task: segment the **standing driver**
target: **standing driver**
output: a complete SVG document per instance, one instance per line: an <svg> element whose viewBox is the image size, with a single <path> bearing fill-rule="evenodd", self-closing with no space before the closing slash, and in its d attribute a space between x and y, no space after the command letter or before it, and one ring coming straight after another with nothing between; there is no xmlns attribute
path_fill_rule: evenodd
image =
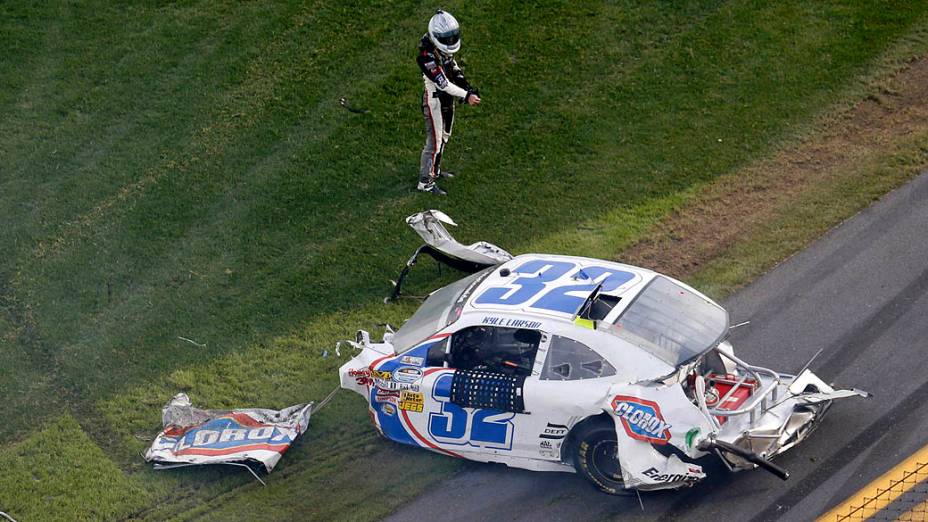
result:
<svg viewBox="0 0 928 522"><path fill-rule="evenodd" d="M478 105L481 100L476 91L468 82L453 57L461 45L459 24L452 15L439 9L429 22L428 31L420 41L417 62L423 74L424 86L422 105L426 128L426 142L421 157L418 190L438 195L447 195L436 183L439 177L453 177L453 173L441 171L440 166L444 147L451 135L454 116L454 103L455 99L473 106Z"/></svg>

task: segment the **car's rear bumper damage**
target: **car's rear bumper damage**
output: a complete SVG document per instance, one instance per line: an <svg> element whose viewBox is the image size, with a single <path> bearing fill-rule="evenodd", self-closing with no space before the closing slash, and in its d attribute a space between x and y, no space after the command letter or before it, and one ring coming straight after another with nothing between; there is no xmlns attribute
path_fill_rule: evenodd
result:
<svg viewBox="0 0 928 522"><path fill-rule="evenodd" d="M688 486L705 477L700 467L656 451L653 446L670 444L696 460L710 453L717 455L731 472L761 467L786 481L789 473L769 461L803 441L817 426L835 399L858 396L869 397L867 392L854 389L835 390L806 368L797 376L781 374L768 369L748 365L722 350L723 355L736 363L730 380L735 382L723 395L714 388L707 388L705 376L690 374L684 384L660 385L644 383L613 386L608 404L616 419L619 459L626 488L648 489L667 489ZM738 388L750 382L751 393L736 400ZM707 405L706 397L713 398L714 407Z"/></svg>

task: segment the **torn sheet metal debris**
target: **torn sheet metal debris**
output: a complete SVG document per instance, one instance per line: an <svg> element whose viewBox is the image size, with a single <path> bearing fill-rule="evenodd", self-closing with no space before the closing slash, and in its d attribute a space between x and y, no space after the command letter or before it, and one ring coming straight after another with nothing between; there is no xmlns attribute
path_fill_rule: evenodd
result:
<svg viewBox="0 0 928 522"><path fill-rule="evenodd" d="M429 210L406 217L407 224L426 242L419 247L409 259L395 282L392 293L385 301L392 301L400 296L402 286L412 266L416 264L420 255L425 254L444 264L461 271L471 273L512 260L510 253L494 244L483 241L479 241L466 246L457 241L447 230L443 224L457 226L449 216L438 210Z"/></svg>
<svg viewBox="0 0 928 522"><path fill-rule="evenodd" d="M438 210L430 210L412 215L406 218L406 222L429 245L447 255L463 260L486 266L490 266L503 263L512 259L512 255L502 248L487 242L481 241L465 246L453 238L444 226L443 223L453 226L458 226L450 217Z"/></svg>
<svg viewBox="0 0 928 522"><path fill-rule="evenodd" d="M187 395L180 392L163 407L163 428L144 455L145 461L155 463L156 469L170 467L180 464L236 464L252 461L260 462L267 472L271 471L296 438L306 431L311 413L312 403L295 405L279 411L266 409L205 410L193 407Z"/></svg>

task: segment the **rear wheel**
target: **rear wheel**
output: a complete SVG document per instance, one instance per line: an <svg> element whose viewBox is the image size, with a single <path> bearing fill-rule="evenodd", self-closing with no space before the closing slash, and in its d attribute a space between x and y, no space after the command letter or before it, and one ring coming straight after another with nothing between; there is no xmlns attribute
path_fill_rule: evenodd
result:
<svg viewBox="0 0 928 522"><path fill-rule="evenodd" d="M615 426L611 419L595 419L578 427L579 431L573 436L576 443L574 453L574 465L578 473L588 479L601 490L612 495L622 495L630 493L624 487L621 467L617 454L617 440Z"/></svg>

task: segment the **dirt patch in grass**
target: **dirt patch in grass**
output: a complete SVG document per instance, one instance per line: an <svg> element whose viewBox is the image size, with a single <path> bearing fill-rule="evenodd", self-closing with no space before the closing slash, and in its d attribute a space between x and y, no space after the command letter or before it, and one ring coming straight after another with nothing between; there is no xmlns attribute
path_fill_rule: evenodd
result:
<svg viewBox="0 0 928 522"><path fill-rule="evenodd" d="M689 203L660 222L654 232L621 253L620 261L650 267L683 280L696 273L703 265L759 226L773 219L786 204L816 184L839 178L866 158L876 154L895 150L897 145L928 132L928 55L913 59L881 86L878 94L868 96L844 111L822 120L819 131L810 133L795 143L783 147L770 158L749 165L712 183Z"/></svg>

